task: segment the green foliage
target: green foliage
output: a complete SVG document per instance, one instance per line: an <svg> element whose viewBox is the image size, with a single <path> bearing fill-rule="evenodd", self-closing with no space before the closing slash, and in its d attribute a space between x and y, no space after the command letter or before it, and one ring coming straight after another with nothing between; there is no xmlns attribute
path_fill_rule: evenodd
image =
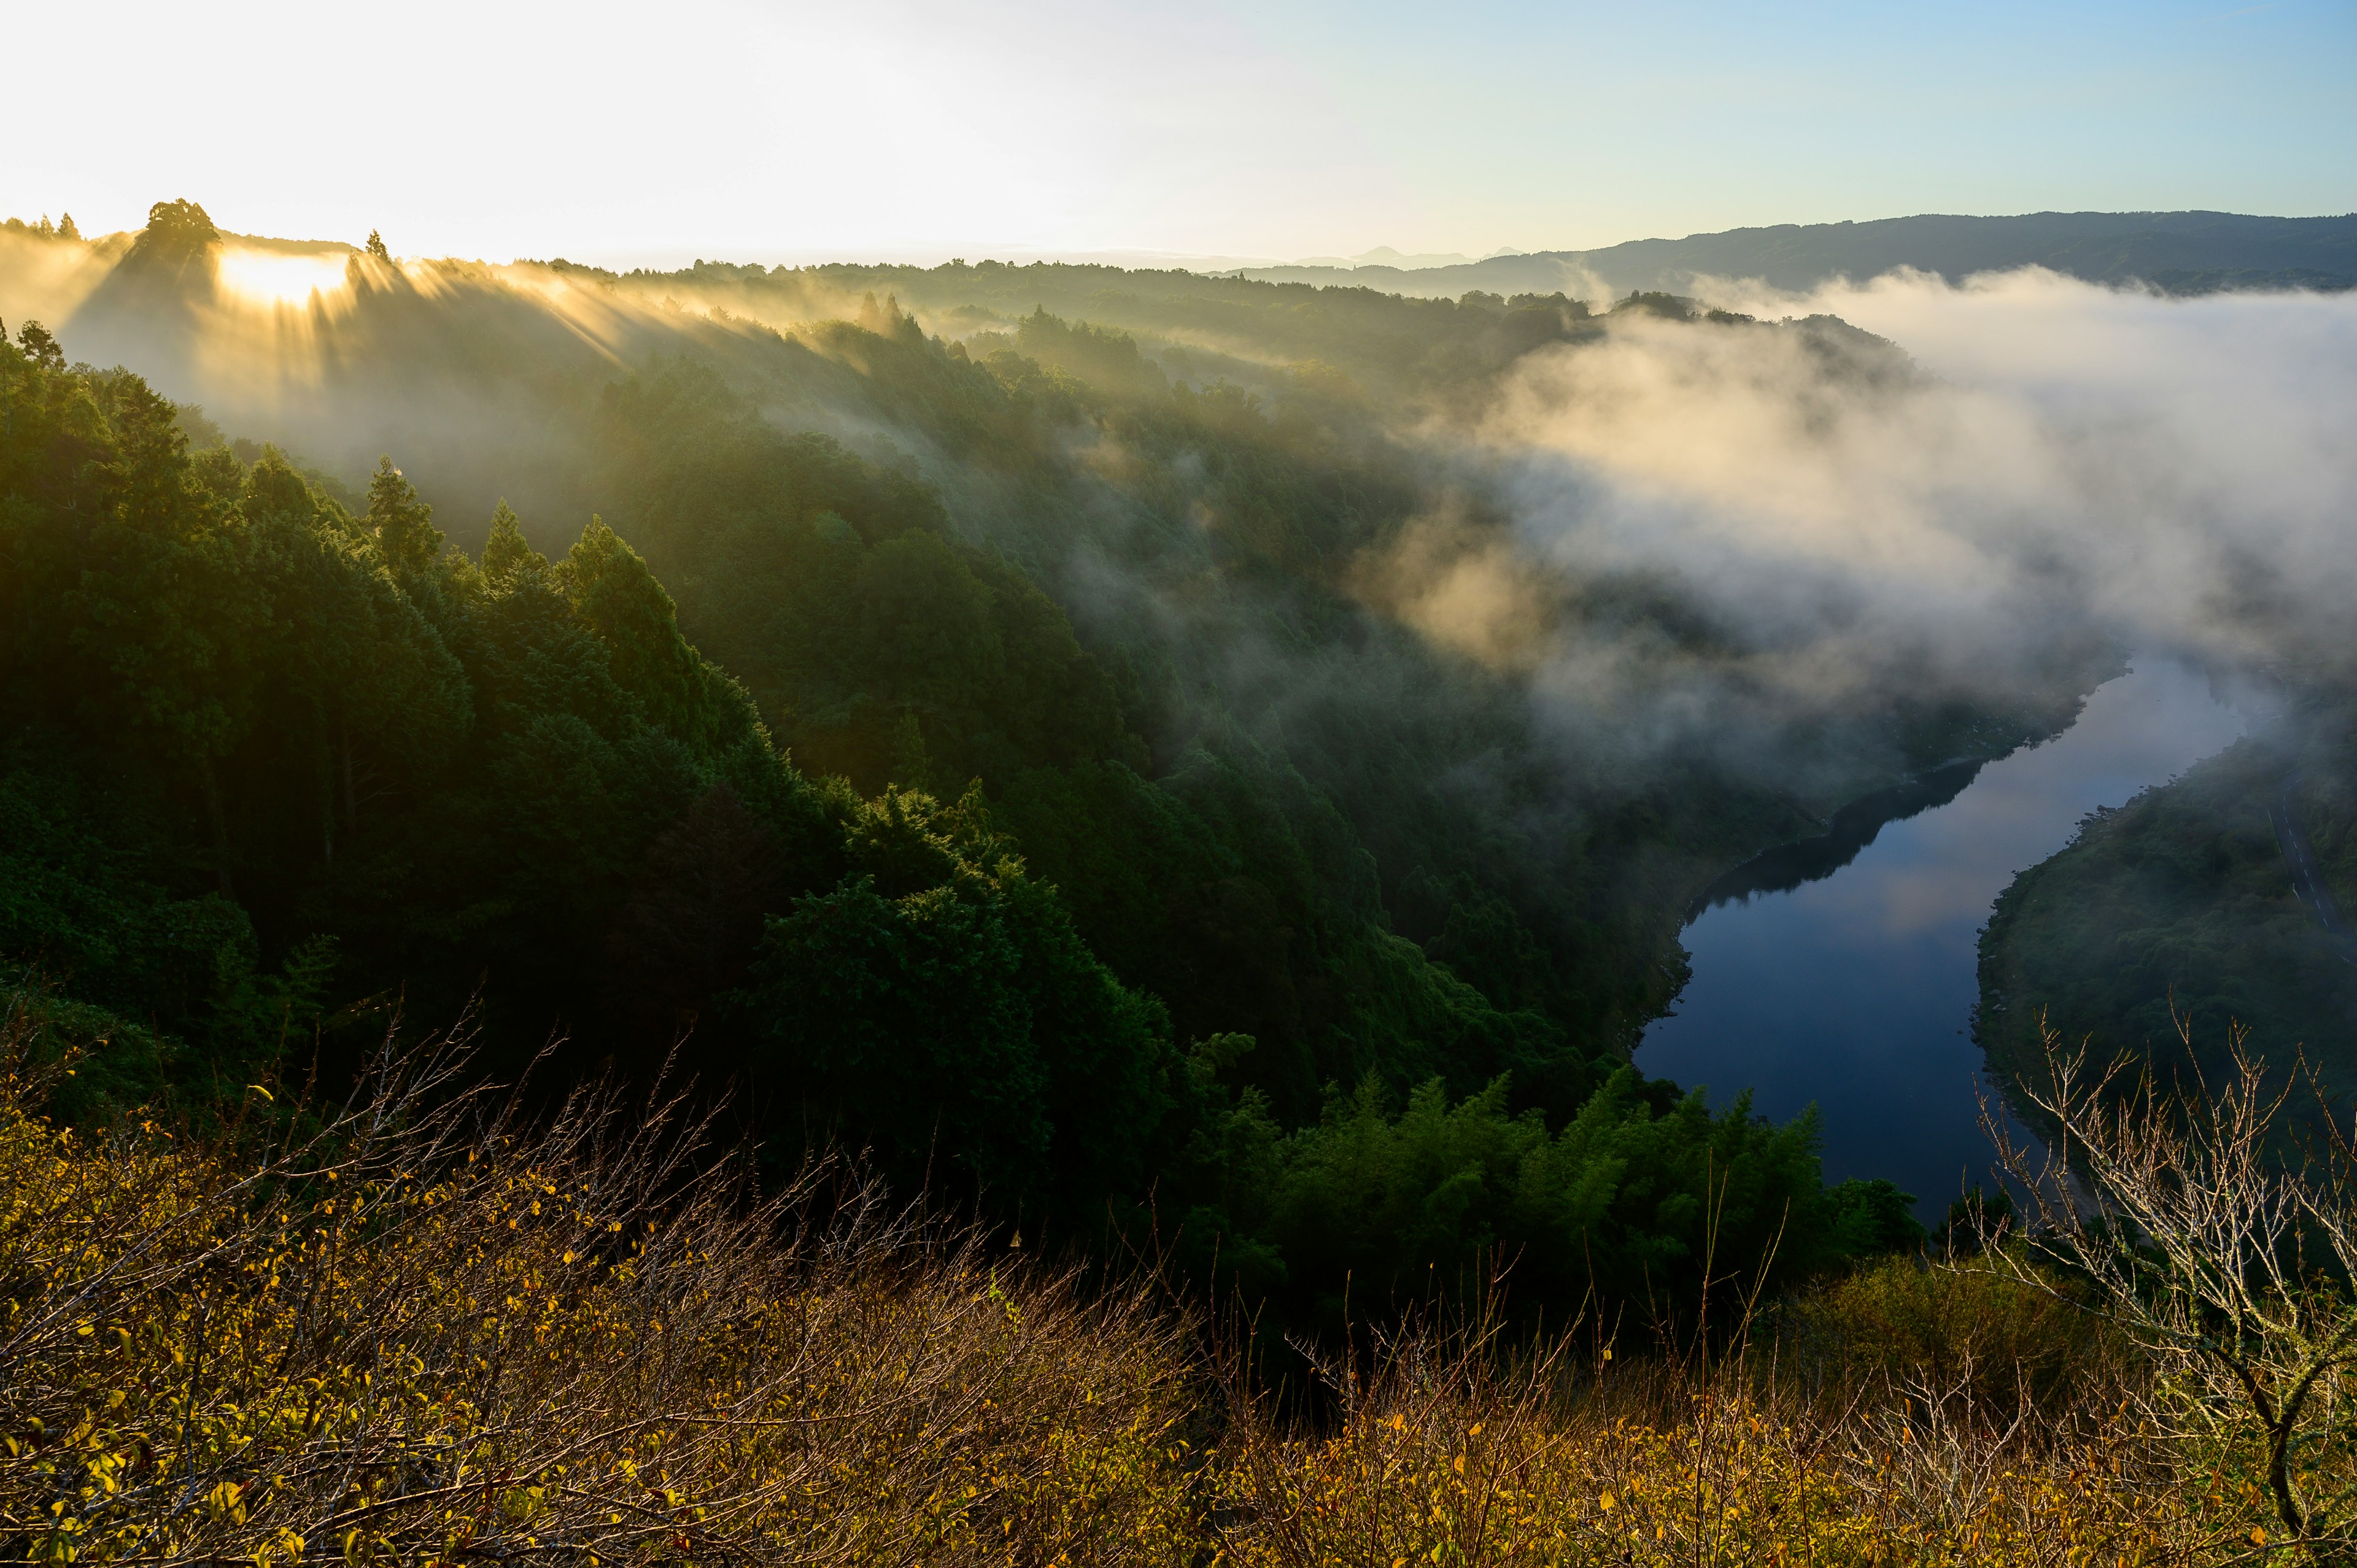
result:
<svg viewBox="0 0 2357 1568"><path fill-rule="evenodd" d="M762 1042L747 1073L755 1095L793 1096L804 1120L832 1124L849 1145L870 1148L906 1187L962 1173L1006 1208L1049 1208L1087 1223L1103 1195L1141 1191L1146 1151L1170 1105L1168 1028L1161 1006L1117 983L1087 950L1050 892L1027 878L1006 841L991 832L978 793L948 809L897 789L859 809L847 824L849 869L831 891L804 897L769 923L750 987L735 1000Z"/></svg>
<svg viewBox="0 0 2357 1568"><path fill-rule="evenodd" d="M741 679L805 768L845 775L870 791L888 782L954 792L973 777L998 782L1031 762L1063 764L1095 757L1143 758L1142 748L1125 733L1110 682L1075 640L1062 613L1016 567L950 537L937 495L821 437L780 435L708 372L682 367L648 382L627 382L608 394L606 415L632 535L682 596L682 612L705 647Z"/></svg>
<svg viewBox="0 0 2357 1568"><path fill-rule="evenodd" d="M580 618L607 644L612 677L663 731L699 746L722 751L757 739L759 720L741 690L705 660L679 635L673 601L638 555L595 518L555 573L555 582ZM494 542L502 548L498 569L507 579L530 569L498 533L496 517Z"/></svg>
<svg viewBox="0 0 2357 1568"><path fill-rule="evenodd" d="M0 773L0 836L10 847L0 858L0 949L12 961L0 967L0 997L36 1031L35 1054L52 1061L77 1057L77 1073L58 1096L60 1110L80 1119L101 1120L170 1093L199 1101L270 1069L289 1042L317 1018L333 961L333 943L322 940L299 946L277 975L261 973L255 932L242 908L213 893L180 898L140 878L134 864L82 817L69 781L53 771L12 765Z"/></svg>
<svg viewBox="0 0 2357 1568"><path fill-rule="evenodd" d="M447 1009L488 975L497 1011L510 1008L515 1049L568 1013L596 1034L597 955L650 845L714 785L727 780L799 843L812 816L741 695L687 647L642 563L596 525L559 575L507 532L490 572L441 553L425 505L389 463L372 484L371 521L355 521L272 449L248 466L221 446L190 455L173 407L125 373L82 376L6 351L0 371L9 416L0 467L0 551L16 565L1 584L0 703L11 739L0 791L19 828L0 854L9 894L5 951L219 1064L278 1048L285 1032L234 1021L253 1010L238 999L316 932L343 940L332 986L346 998L407 990L413 1004Z"/></svg>
<svg viewBox="0 0 2357 1568"><path fill-rule="evenodd" d="M382 458L368 489L368 512L362 522L374 535L381 557L397 574L420 572L431 564L441 549L445 535L431 524L431 510L419 498L415 490L388 456Z"/></svg>
<svg viewBox="0 0 2357 1568"><path fill-rule="evenodd" d="M1258 1090L1207 1090L1213 1104L1185 1153L1198 1203L1186 1212L1179 1255L1186 1267L1258 1294L1272 1292L1296 1325L1333 1331L1350 1318L1382 1320L1407 1303L1479 1297L1501 1275L1519 1313L1563 1316L1585 1304L1642 1304L1674 1316L1698 1300L1706 1274L1770 1286L1881 1249L1879 1236L1859 1237L1854 1194L1821 1190L1814 1112L1778 1128L1752 1116L1746 1097L1714 1113L1702 1100L1620 1068L1553 1133L1539 1110L1512 1114L1504 1079L1456 1101L1437 1079L1409 1092L1403 1107L1372 1077L1352 1094L1330 1096L1318 1122L1286 1133ZM1251 1041L1198 1051L1197 1079L1211 1079Z"/></svg>
<svg viewBox="0 0 2357 1568"><path fill-rule="evenodd" d="M1831 1234L1836 1250L1849 1256L1865 1257L1916 1252L1925 1245L1929 1232L1913 1216L1914 1195L1903 1192L1886 1178L1849 1178L1827 1190L1825 1196Z"/></svg>
<svg viewBox="0 0 2357 1568"><path fill-rule="evenodd" d="M52 334L39 322L27 320L20 326L17 337L18 344L27 357L46 369L56 371L64 369L65 360L63 350Z"/></svg>

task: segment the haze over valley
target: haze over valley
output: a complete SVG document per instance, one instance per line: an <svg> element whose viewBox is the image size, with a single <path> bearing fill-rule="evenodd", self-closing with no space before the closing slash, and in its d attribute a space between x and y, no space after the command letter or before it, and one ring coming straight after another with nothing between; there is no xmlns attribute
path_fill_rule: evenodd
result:
<svg viewBox="0 0 2357 1568"><path fill-rule="evenodd" d="M2330 7L2045 16L2032 59L2004 18L1605 15L1406 17L946 9L916 0L866 20L694 6L674 31L589 14L555 38L494 6L429 56L404 27L368 65L399 103L341 150L260 135L244 99L202 110L183 79L350 80L341 24L236 27L252 57L160 13L124 52L127 109L1 178L0 628L0 1271L20 1283L0 1337L0 1553L50 1562L1199 1563L2332 1562L2357 1539L2357 1458L2339 1419L2357 1336L2357 193L2333 158L2357 38ZM28 45L70 58L82 23L42 9Z"/></svg>

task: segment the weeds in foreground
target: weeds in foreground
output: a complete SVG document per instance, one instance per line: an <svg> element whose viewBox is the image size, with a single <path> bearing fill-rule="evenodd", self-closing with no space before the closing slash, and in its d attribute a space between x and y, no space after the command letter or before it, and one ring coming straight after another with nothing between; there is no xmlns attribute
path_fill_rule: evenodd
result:
<svg viewBox="0 0 2357 1568"><path fill-rule="evenodd" d="M1472 1333L1415 1336L1376 1347L1342 1394L1350 1413L1334 1432L1286 1431L1263 1414L1233 1424L1222 1447L1225 1512L1216 1516L1221 1548L1238 1565L1308 1568L1359 1564L2169 1564L2232 1561L2248 1552L2238 1513L2191 1489L2167 1449L2090 1402L2060 1429L2028 1405L2006 1414L1965 1388L1894 1378L1803 1380L1738 1358L1702 1376L1659 1359L1598 1371L1549 1359L1505 1360Z"/></svg>
<svg viewBox="0 0 2357 1568"><path fill-rule="evenodd" d="M16 1560L235 1564L725 1561L837 1563L1048 1561L1110 1541L1176 1541L1184 1490L1166 1483L1186 1405L1182 1326L1149 1314L1136 1294L1080 1293L1068 1277L994 1268L972 1240L884 1210L873 1189L800 1187L763 1201L724 1163L697 1163L694 1133L581 1095L540 1126L455 1081L457 1055L446 1049L387 1059L350 1104L296 1134L232 1125L210 1143L149 1124L95 1140L48 1124L26 1107L21 1083L0 1084L0 1557Z"/></svg>
<svg viewBox="0 0 2357 1568"><path fill-rule="evenodd" d="M2008 1253L1944 1268L1900 1258L1752 1318L1718 1358L1613 1358L1597 1337L1512 1348L1485 1325L1406 1330L1320 1361L1328 1413L1313 1423L1250 1384L1250 1356L1203 1356L1194 1326L1132 1290L1023 1263L882 1204L875 1190L827 1172L766 1200L683 1126L585 1093L536 1122L457 1078L462 1058L448 1041L405 1058L389 1050L360 1093L329 1114L233 1114L209 1134L145 1123L95 1137L51 1125L20 1076L0 1083L0 1559L364 1568L490 1563L1236 1564L1238 1568L1435 1564L2175 1564L2268 1558L2267 1497L2153 1422L2169 1380L2070 1294L2083 1287Z"/></svg>

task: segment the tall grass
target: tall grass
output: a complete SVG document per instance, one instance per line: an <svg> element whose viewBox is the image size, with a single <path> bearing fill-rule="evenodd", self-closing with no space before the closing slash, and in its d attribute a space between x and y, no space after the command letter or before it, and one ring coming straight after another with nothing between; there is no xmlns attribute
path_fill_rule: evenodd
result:
<svg viewBox="0 0 2357 1568"><path fill-rule="evenodd" d="M1830 1366L1812 1361L1809 1340L1870 1323L1854 1316L1863 1295L1920 1306L1962 1282L1973 1299L2019 1287L1898 1260L1795 1311L1712 1366L1660 1355L1572 1365L1564 1352L1505 1356L1477 1327L1384 1339L1329 1370L1343 1417L1326 1431L1284 1424L1264 1401L1230 1425L1222 1443L1221 1545L1233 1563L1288 1568L1351 1564L2159 1564L2230 1561L2242 1550L2238 1512L2212 1503L2163 1444L2118 1417L2129 1403L2100 1350L2039 1404L2028 1394L2038 1371L2007 1378L1961 1343L1886 1344L1879 1358Z"/></svg>
<svg viewBox="0 0 2357 1568"><path fill-rule="evenodd" d="M1150 1313L1137 1292L1078 1290L1069 1276L994 1263L967 1234L932 1229L884 1207L874 1190L808 1182L763 1199L728 1162L703 1159L694 1131L585 1093L538 1122L455 1079L460 1056L447 1045L407 1058L388 1056L348 1105L290 1123L254 1106L206 1138L147 1122L94 1139L48 1124L30 1110L21 1077L0 1086L0 1557L160 1563L758 1561L827 1563L1053 1560L1114 1541L1175 1541L1186 1490L1168 1480L1189 1402L1183 1325Z"/></svg>
<svg viewBox="0 0 2357 1568"><path fill-rule="evenodd" d="M294 1112L255 1092L206 1131L147 1122L90 1135L46 1121L20 1050L0 1090L0 1558L165 1564L567 1563L1331 1564L2176 1564L2266 1556L2264 1499L2154 1427L2155 1363L2087 1312L2062 1277L1900 1258L1786 1303L1748 1303L1738 1331L1633 1351L1596 1331L1511 1346L1487 1323L1411 1325L1318 1355L1323 1399L1280 1401L1253 1380L1246 1340L1211 1333L1137 1284L1059 1271L895 1208L841 1169L765 1197L674 1115L584 1092L540 1117L462 1081L463 1053L450 1040L384 1058L347 1103Z"/></svg>

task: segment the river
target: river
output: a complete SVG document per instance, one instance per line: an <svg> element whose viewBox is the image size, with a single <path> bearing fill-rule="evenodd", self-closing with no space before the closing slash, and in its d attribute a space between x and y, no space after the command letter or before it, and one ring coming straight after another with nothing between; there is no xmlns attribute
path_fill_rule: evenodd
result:
<svg viewBox="0 0 2357 1568"><path fill-rule="evenodd" d="M2243 734L2244 715L2213 696L2208 679L2172 660L2147 658L2091 695L2076 723L2061 736L1976 768L1966 765L1836 819L1829 839L1771 853L1728 877L1683 934L1693 972L1672 1014L1648 1028L1635 1059L1647 1073L1708 1089L1715 1105L1750 1087L1754 1111L1782 1121L1815 1103L1824 1114L1825 1178L1887 1176L1918 1198L1918 1214L1935 1220L1967 1181L1986 1181L1992 1154L1977 1122L1981 1058L1969 1032L1977 990L1977 936L1996 898L2018 874L2061 849L2087 813L2172 778Z"/></svg>

